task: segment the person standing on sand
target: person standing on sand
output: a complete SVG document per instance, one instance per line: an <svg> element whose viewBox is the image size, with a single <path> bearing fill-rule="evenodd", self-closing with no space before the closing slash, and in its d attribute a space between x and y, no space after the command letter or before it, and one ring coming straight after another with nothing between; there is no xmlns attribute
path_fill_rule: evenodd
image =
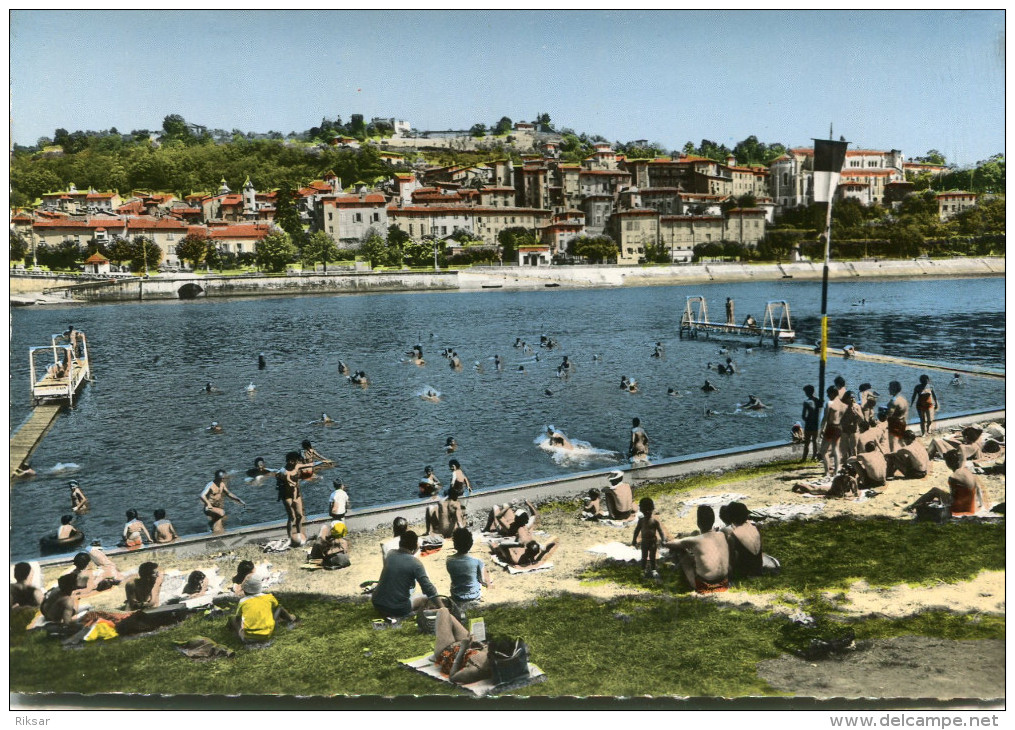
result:
<svg viewBox="0 0 1015 730"><path fill-rule="evenodd" d="M841 419L846 407L839 399L838 388L834 385L830 385L825 392L828 398L820 428L822 436L821 448L819 455L824 465L826 477L832 477L838 472L840 463L839 447L841 435Z"/></svg>
<svg viewBox="0 0 1015 730"><path fill-rule="evenodd" d="M911 402L916 408L920 419L921 435L931 434L935 412L940 408L934 389L930 386L930 377L924 373L919 379L919 384L915 387L912 395Z"/></svg>
<svg viewBox="0 0 1015 730"><path fill-rule="evenodd" d="M649 440L645 431L640 424L640 419L636 417L632 419L632 425L629 448L628 454L632 461L648 461L648 448Z"/></svg>
<svg viewBox="0 0 1015 730"><path fill-rule="evenodd" d="M240 504L246 506L244 501L232 493L225 484L225 470L217 470L212 481L207 484L199 497L209 521L209 525L212 532L217 534L225 531L224 524L226 514L223 508L225 498L227 497Z"/></svg>
<svg viewBox="0 0 1015 730"><path fill-rule="evenodd" d="M889 442L889 451L895 451L907 429L909 404L901 394L901 384L897 381L890 381L889 386L889 394L891 398L886 413L886 418Z"/></svg>
<svg viewBox="0 0 1015 730"><path fill-rule="evenodd" d="M867 424L860 406L856 403L852 391L846 391L840 398L844 406L841 422L842 433L840 450L842 458L846 459L858 455L858 437L861 430L866 430Z"/></svg>
<svg viewBox="0 0 1015 730"><path fill-rule="evenodd" d="M302 533L304 514L303 500L299 482L306 472L306 465L301 463L301 456L299 452L291 451L286 454L285 467L276 473L276 481L278 492L278 500L283 502L286 510L287 520L286 530L291 544L295 546L302 545L305 539Z"/></svg>
<svg viewBox="0 0 1015 730"><path fill-rule="evenodd" d="M806 398L803 404L802 415L804 436L803 441L804 446L801 461L806 461L808 457L808 446L810 446L812 455L816 460L818 456L818 437L822 403L814 394L815 389L813 385L807 384L803 388Z"/></svg>

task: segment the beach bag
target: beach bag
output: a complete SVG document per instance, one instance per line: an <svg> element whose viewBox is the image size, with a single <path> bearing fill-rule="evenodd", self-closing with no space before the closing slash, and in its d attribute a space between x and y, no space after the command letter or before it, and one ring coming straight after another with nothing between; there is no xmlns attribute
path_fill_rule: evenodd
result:
<svg viewBox="0 0 1015 730"><path fill-rule="evenodd" d="M495 684L499 685L529 677L528 660L529 656L527 644L520 638L491 638L488 649L488 654L492 671L492 677Z"/></svg>
<svg viewBox="0 0 1015 730"><path fill-rule="evenodd" d="M440 609L423 609L417 612L416 617L417 626L420 633L432 635L436 634L436 629L437 615ZM457 621L464 626L466 619L465 613L454 600L446 596L440 596L445 606Z"/></svg>
<svg viewBox="0 0 1015 730"><path fill-rule="evenodd" d="M351 561L349 555L345 553L336 553L324 558L322 561L322 566L328 570L335 570L349 567L351 565Z"/></svg>
<svg viewBox="0 0 1015 730"><path fill-rule="evenodd" d="M950 507L941 503L930 503L917 506L916 511L916 520L919 522L930 522L934 524L945 524L951 519L951 512Z"/></svg>

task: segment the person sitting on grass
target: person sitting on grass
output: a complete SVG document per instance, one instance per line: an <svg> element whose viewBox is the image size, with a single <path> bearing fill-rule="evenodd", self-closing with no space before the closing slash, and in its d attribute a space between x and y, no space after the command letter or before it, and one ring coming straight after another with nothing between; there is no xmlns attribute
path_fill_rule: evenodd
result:
<svg viewBox="0 0 1015 730"><path fill-rule="evenodd" d="M854 457L847 459L847 463L855 463L860 488L867 489L872 489L885 486L887 477L887 464L886 457L877 447L875 443L869 442L865 445L864 451Z"/></svg>
<svg viewBox="0 0 1015 730"><path fill-rule="evenodd" d="M761 533L749 519L749 510L742 502L731 502L728 507L729 525L722 530L727 539L730 556L730 576L736 578L751 577L761 575L763 562Z"/></svg>
<svg viewBox="0 0 1015 730"><path fill-rule="evenodd" d="M656 568L656 554L660 543L666 540L666 536L660 520L654 514L655 508L654 501L648 497L640 499L639 508L642 516L637 525L632 540L632 546L639 546L639 534L641 538L641 567L646 578L658 578L659 574Z"/></svg>
<svg viewBox="0 0 1015 730"><path fill-rule="evenodd" d="M965 459L961 450L957 449L944 453L945 464L954 471L948 478L948 492L938 488L933 488L920 497L912 504L904 508L907 511L913 511L921 505L937 502L950 507L952 516L974 515L979 511L984 511L990 508L989 500L979 480L965 465Z"/></svg>
<svg viewBox="0 0 1015 730"><path fill-rule="evenodd" d="M199 597L206 594L209 586L207 576L201 570L194 570L189 575L186 583L182 590L182 594L181 598L185 600Z"/></svg>
<svg viewBox="0 0 1015 730"><path fill-rule="evenodd" d="M228 620L227 625L244 643L255 642L264 642L270 640L279 620L284 620L291 625L297 621L296 617L281 606L276 598L271 593L263 593L261 580L254 576L248 576L244 581L242 587L244 595L237 606L236 613Z"/></svg>
<svg viewBox="0 0 1015 730"><path fill-rule="evenodd" d="M923 479L928 475L930 459L926 448L916 437L914 431L908 430L901 439L903 446L896 451L885 455L887 469L885 478L892 478L897 471L903 479Z"/></svg>
<svg viewBox="0 0 1015 730"><path fill-rule="evenodd" d="M667 542L665 546L677 555L679 564L691 589L700 594L704 594L726 591L729 587L730 554L726 536L712 530L715 520L714 510L709 505L699 505L697 511L697 525L701 534Z"/></svg>
<svg viewBox="0 0 1015 730"><path fill-rule="evenodd" d="M69 573L74 575L77 586L75 590L78 598L83 597L95 591L97 582L91 572L87 570L92 563L91 556L86 552L78 552L73 559L73 568Z"/></svg>
<svg viewBox="0 0 1015 730"><path fill-rule="evenodd" d="M623 472L619 470L614 470L608 476L609 485L603 492L610 518L616 520L626 520L635 514L632 491L630 485L625 482Z"/></svg>
<svg viewBox="0 0 1015 730"><path fill-rule="evenodd" d="M36 607L40 605L44 596L43 591L29 582L33 568L28 562L20 562L14 565L13 574L16 582L10 584L10 606L11 610L21 607Z"/></svg>
<svg viewBox="0 0 1015 730"><path fill-rule="evenodd" d="M231 591L236 595L243 595L242 585L246 578L254 574L255 570L255 564L249 560L241 560L238 565L236 573L231 580Z"/></svg>
<svg viewBox="0 0 1015 730"><path fill-rule="evenodd" d="M602 514L601 493L599 489L594 488L589 490L587 499L586 499L582 508L580 518L586 520L598 520Z"/></svg>
<svg viewBox="0 0 1015 730"><path fill-rule="evenodd" d="M375 609L380 615L391 618L401 618L412 615L425 606L428 601L438 609L444 606L422 563L415 555L418 550L419 538L415 531L407 530L400 538L398 550L388 555L376 586L372 593L372 603ZM417 582L425 596L411 597L412 589Z"/></svg>
<svg viewBox="0 0 1015 730"><path fill-rule="evenodd" d="M326 569L338 569L347 567L351 564L349 556L349 547L346 539L347 527L343 521L336 521L331 525L327 537L317 542L311 549L310 559L320 559L322 567Z"/></svg>
<svg viewBox="0 0 1015 730"><path fill-rule="evenodd" d="M128 609L133 611L149 608L154 608L160 606L160 592L163 580L163 574L155 562L144 562L139 567L137 575L127 580L124 585Z"/></svg>
<svg viewBox="0 0 1015 730"><path fill-rule="evenodd" d="M68 625L72 623L74 615L78 612L77 603L77 598L74 594L77 589L77 577L72 573L67 573L58 577L57 586L47 591L40 603L40 611L46 620L53 623Z"/></svg>
<svg viewBox="0 0 1015 730"><path fill-rule="evenodd" d="M457 527L465 527L466 523L465 513L459 500L462 495L461 488L456 485L452 486L446 499L427 507L425 515L426 529L425 535L435 533L445 538L450 538Z"/></svg>
<svg viewBox="0 0 1015 730"><path fill-rule="evenodd" d="M448 556L446 563L447 570L451 580L450 596L455 601L461 603L476 601L481 599L481 587L490 585L492 581L482 560L469 554L474 542L472 534L466 527L455 528L452 538L456 553Z"/></svg>
<svg viewBox="0 0 1015 730"><path fill-rule="evenodd" d="M393 537L386 541L381 543L382 562L386 562L388 556L399 549L400 538L408 529L408 523L405 517L399 516L393 519L392 528Z"/></svg>

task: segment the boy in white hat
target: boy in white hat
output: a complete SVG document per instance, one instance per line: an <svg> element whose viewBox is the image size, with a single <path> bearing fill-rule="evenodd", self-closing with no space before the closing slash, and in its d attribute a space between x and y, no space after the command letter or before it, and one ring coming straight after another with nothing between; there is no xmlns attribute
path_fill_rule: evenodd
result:
<svg viewBox="0 0 1015 730"><path fill-rule="evenodd" d="M631 487L625 482L623 472L615 470L608 475L609 486L603 490L603 494L609 514L611 519L625 520L632 516L635 512Z"/></svg>
<svg viewBox="0 0 1015 730"><path fill-rule="evenodd" d="M273 633L279 618L291 623L296 621L296 617L286 611L272 594L262 592L262 583L259 577L250 574L241 585L245 596L239 602L235 615L229 619L228 625L238 636L244 642L269 640Z"/></svg>

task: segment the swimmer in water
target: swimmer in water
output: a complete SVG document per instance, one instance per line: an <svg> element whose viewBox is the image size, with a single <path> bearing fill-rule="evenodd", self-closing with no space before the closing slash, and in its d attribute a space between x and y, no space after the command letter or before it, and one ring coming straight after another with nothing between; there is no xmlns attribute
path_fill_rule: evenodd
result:
<svg viewBox="0 0 1015 730"><path fill-rule="evenodd" d="M553 395L553 391L552 391L548 388L544 390L544 395L551 396Z"/></svg>
<svg viewBox="0 0 1015 730"><path fill-rule="evenodd" d="M707 417L720 415L719 412L709 408L705 408L703 412L703 415Z"/></svg>
<svg viewBox="0 0 1015 730"><path fill-rule="evenodd" d="M214 387L211 382L207 382L203 390L207 394L217 394L222 392L218 388Z"/></svg>
<svg viewBox="0 0 1015 730"><path fill-rule="evenodd" d="M252 382L246 387L246 391L249 393L256 391L256 387Z"/></svg>
<svg viewBox="0 0 1015 730"><path fill-rule="evenodd" d="M718 391L718 389L706 379L701 389L705 392L714 392Z"/></svg>
<svg viewBox="0 0 1015 730"><path fill-rule="evenodd" d="M58 540L67 540L81 534L80 530L71 524L74 518L74 515L63 515L61 518L61 526L59 527L56 535Z"/></svg>
<svg viewBox="0 0 1015 730"><path fill-rule="evenodd" d="M601 360L601 356L597 354L593 354L592 359L593 362L598 362Z"/></svg>
<svg viewBox="0 0 1015 730"><path fill-rule="evenodd" d="M322 412L320 420L317 423L328 426L330 425L334 425L335 421L325 413Z"/></svg>
<svg viewBox="0 0 1015 730"><path fill-rule="evenodd" d="M517 347L522 347L524 343L520 340L520 337L516 337L516 340L513 346L514 347L519 348Z"/></svg>
<svg viewBox="0 0 1015 730"><path fill-rule="evenodd" d="M213 421L210 425L206 430L208 432L214 434L222 434L223 430L222 426L216 421Z"/></svg>
<svg viewBox="0 0 1015 730"><path fill-rule="evenodd" d="M667 391L667 395L670 396L676 397L680 395L678 391L670 386Z"/></svg>
<svg viewBox="0 0 1015 730"><path fill-rule="evenodd" d="M256 478L274 473L274 470L268 469L266 466L264 457L256 457L253 468L247 470L246 473L249 477Z"/></svg>
<svg viewBox="0 0 1015 730"><path fill-rule="evenodd" d="M736 367L731 357L726 357L726 373L731 375L736 373L737 371Z"/></svg>
<svg viewBox="0 0 1015 730"><path fill-rule="evenodd" d="M450 366L453 370L458 371L462 370L462 364L457 352L453 351L452 350L450 358Z"/></svg>
<svg viewBox="0 0 1015 730"><path fill-rule="evenodd" d="M636 381L632 379L629 381L627 389L629 393L638 393L639 391L638 386Z"/></svg>
<svg viewBox="0 0 1015 730"><path fill-rule="evenodd" d="M452 453L457 450L457 443L454 437L449 436L446 441L445 446L446 453Z"/></svg>
<svg viewBox="0 0 1015 730"><path fill-rule="evenodd" d="M572 366L569 360L568 356L564 355L562 361L558 367L557 370L558 375L563 375L565 376L570 374Z"/></svg>
<svg viewBox="0 0 1015 730"><path fill-rule="evenodd" d="M17 478L23 478L32 477L36 475L35 471L32 467L30 463L26 462L14 470L13 476Z"/></svg>
<svg viewBox="0 0 1015 730"><path fill-rule="evenodd" d="M340 375L344 375L348 376L350 371L347 365L340 359L338 362L338 372Z"/></svg>
<svg viewBox="0 0 1015 730"><path fill-rule="evenodd" d="M573 450L574 448L573 444L567 439L563 433L553 428L553 426L548 426L547 431L548 442L552 446L569 450Z"/></svg>
<svg viewBox="0 0 1015 730"><path fill-rule="evenodd" d="M523 365L519 365L516 371L524 374L526 372L524 367Z"/></svg>
<svg viewBox="0 0 1015 730"><path fill-rule="evenodd" d="M962 385L961 377L959 373L954 373L953 378L949 381L949 385L954 386L958 386Z"/></svg>
<svg viewBox="0 0 1015 730"><path fill-rule="evenodd" d="M639 418L633 418L628 455L633 460L648 460L648 451L649 439L644 429L641 427Z"/></svg>
<svg viewBox="0 0 1015 730"><path fill-rule="evenodd" d="M419 496L424 498L429 497L437 500L442 485L435 474L432 466L427 465L424 470L424 476L420 479L418 486Z"/></svg>
<svg viewBox="0 0 1015 730"><path fill-rule="evenodd" d="M663 347L660 342L656 342L655 345L654 351L651 356L652 358L661 359L664 353L663 351Z"/></svg>
<svg viewBox="0 0 1015 730"><path fill-rule="evenodd" d="M84 514L89 511L89 503L87 498L81 489L77 480L70 480L68 484L70 491L70 495L72 510L76 515Z"/></svg>
<svg viewBox="0 0 1015 730"><path fill-rule="evenodd" d="M499 371L502 370L502 363L501 359L499 355L495 355L494 358L495 369Z"/></svg>
<svg viewBox="0 0 1015 730"><path fill-rule="evenodd" d="M258 355L258 369L263 371L266 367L266 360L263 352Z"/></svg>
<svg viewBox="0 0 1015 730"><path fill-rule="evenodd" d="M200 494L199 499L202 504L204 512L208 519L211 531L216 534L224 532L224 523L226 516L223 506L226 497L244 506L245 502L230 491L225 482L226 472L222 470L217 470L212 481L208 483Z"/></svg>
<svg viewBox="0 0 1015 730"><path fill-rule="evenodd" d="M768 407L763 403L753 394L748 396L748 402L742 406L743 409L748 410L762 410Z"/></svg>
<svg viewBox="0 0 1015 730"><path fill-rule="evenodd" d="M429 388L420 396L425 400L436 403L440 401L440 397L438 393L431 388Z"/></svg>
<svg viewBox="0 0 1015 730"><path fill-rule="evenodd" d="M458 460L453 459L449 461L449 467L452 473L449 489L449 493L466 494L464 493L472 494L472 489L471 484L468 478L464 473Z"/></svg>
<svg viewBox="0 0 1015 730"><path fill-rule="evenodd" d="M626 375L622 375L620 382L620 389L627 390L630 384L630 382Z"/></svg>
<svg viewBox="0 0 1015 730"><path fill-rule="evenodd" d="M364 371L358 371L350 377L350 382L365 387L369 385L369 381Z"/></svg>
<svg viewBox="0 0 1015 730"><path fill-rule="evenodd" d="M303 440L301 444L301 463L306 464L328 466L335 465L334 461L326 457L315 449L309 440Z"/></svg>

